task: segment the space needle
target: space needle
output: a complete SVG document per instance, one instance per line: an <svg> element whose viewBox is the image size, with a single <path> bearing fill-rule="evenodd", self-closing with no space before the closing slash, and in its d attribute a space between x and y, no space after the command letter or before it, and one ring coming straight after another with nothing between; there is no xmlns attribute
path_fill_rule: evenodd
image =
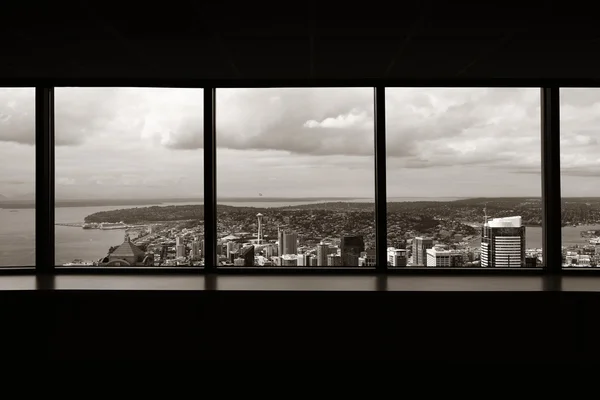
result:
<svg viewBox="0 0 600 400"><path fill-rule="evenodd" d="M257 240L257 244L262 244L263 238L262 224L263 218L263 214L259 213L257 214L258 224L258 229Z"/></svg>

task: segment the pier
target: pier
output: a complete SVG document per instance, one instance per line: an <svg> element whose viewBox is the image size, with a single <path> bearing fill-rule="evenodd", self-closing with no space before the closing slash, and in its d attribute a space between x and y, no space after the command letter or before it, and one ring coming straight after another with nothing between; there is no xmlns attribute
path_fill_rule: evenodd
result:
<svg viewBox="0 0 600 400"><path fill-rule="evenodd" d="M128 231L130 230L134 231L136 230L147 229L149 225L145 224L141 224L139 225L126 225L122 228L117 228L120 230L124 230ZM82 228L84 224L85 223L55 223L56 226L60 226L75 227ZM103 230L99 226L95 226L90 228L91 229L98 229ZM112 229L105 229L108 230L114 230Z"/></svg>
<svg viewBox="0 0 600 400"><path fill-rule="evenodd" d="M77 227L81 228L83 225L83 223L55 223L56 226L64 226L73 227Z"/></svg>

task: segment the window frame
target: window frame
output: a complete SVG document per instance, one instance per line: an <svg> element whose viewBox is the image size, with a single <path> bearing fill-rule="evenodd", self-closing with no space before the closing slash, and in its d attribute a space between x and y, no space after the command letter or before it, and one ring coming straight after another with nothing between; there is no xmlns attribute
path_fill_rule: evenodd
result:
<svg viewBox="0 0 600 400"><path fill-rule="evenodd" d="M0 88L28 87L35 88L36 186L36 266L0 267L0 274L48 273L53 274L215 274L283 274L370 275L374 273L394 275L523 275L558 274L595 275L600 273L600 269L562 269L560 165L560 87L589 88L600 87L600 82L595 80L485 79L404 80L400 79L314 80L237 80L91 79L22 79L0 80ZM220 268L216 266L216 202L217 196L216 165L216 93L220 88L316 88L349 87L374 88L374 152L375 192L376 268L328 267L234 267ZM544 266L540 268L432 268L421 267L388 268L386 258L387 238L386 146L385 88L420 88L434 87L475 88L540 88L541 131L542 239ZM54 209L55 205L54 190L54 91L55 87L129 87L202 88L204 93L204 163L205 267L157 267L153 268L133 267L126 268L78 267L55 267Z"/></svg>

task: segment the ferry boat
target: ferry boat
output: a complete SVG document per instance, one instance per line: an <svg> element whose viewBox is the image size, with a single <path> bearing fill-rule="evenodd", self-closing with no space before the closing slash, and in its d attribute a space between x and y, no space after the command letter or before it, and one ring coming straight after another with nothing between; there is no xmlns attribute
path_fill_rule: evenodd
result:
<svg viewBox="0 0 600 400"><path fill-rule="evenodd" d="M80 259L76 259L71 262L67 263L64 263L63 266L92 266L95 264L91 261L89 261Z"/></svg>
<svg viewBox="0 0 600 400"><path fill-rule="evenodd" d="M129 227L121 221L122 222L116 223L109 223L105 222L100 224L100 229L105 230L122 229L126 229Z"/></svg>

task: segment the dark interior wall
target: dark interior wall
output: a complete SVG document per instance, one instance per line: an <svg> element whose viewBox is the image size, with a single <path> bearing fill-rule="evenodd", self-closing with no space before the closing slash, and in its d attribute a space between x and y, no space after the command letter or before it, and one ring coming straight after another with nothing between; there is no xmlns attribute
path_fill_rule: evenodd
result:
<svg viewBox="0 0 600 400"><path fill-rule="evenodd" d="M527 360L581 358L596 359L600 354L596 339L598 330L597 311L600 304L600 295L591 293L529 292L338 292L181 291L2 291L0 297L1 343L5 344L2 354L4 358L22 358L36 357L73 359L88 358L111 359L119 358L218 359L248 358L263 359L301 358L478 359Z"/></svg>

